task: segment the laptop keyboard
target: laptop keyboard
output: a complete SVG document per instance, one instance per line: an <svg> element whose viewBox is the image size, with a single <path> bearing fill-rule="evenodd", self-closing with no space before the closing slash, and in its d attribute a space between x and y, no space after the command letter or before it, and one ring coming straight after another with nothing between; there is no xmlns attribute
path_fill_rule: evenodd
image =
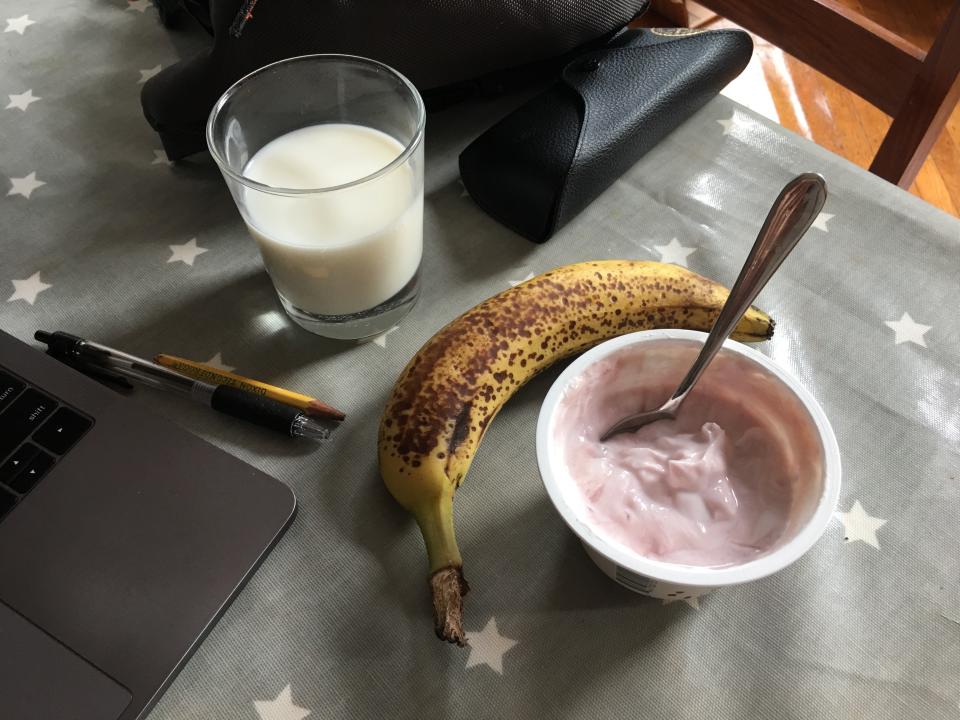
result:
<svg viewBox="0 0 960 720"><path fill-rule="evenodd" d="M91 419L5 370L0 367L0 520L38 485L38 481L68 452L93 424Z"/></svg>

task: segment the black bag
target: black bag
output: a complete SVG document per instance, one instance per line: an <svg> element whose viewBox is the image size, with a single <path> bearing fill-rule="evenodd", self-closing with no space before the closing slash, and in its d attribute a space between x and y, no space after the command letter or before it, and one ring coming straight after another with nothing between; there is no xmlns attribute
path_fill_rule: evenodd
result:
<svg viewBox="0 0 960 720"><path fill-rule="evenodd" d="M745 68L752 54L752 39L740 30L696 31L677 29L625 31L606 47L588 52L568 63L556 85L527 102L476 139L460 156L460 176L474 201L497 220L532 241L544 242L578 213L667 134L705 104Z"/></svg>
<svg viewBox="0 0 960 720"><path fill-rule="evenodd" d="M497 91L527 73L516 73L510 68L537 66L595 41L604 42L646 8L650 0L430 0L419 2L403 0L342 0L338 2L295 2L276 0L214 0L207 6L198 0L182 0L183 5L209 29L214 37L212 50L164 69L144 85L141 97L145 118L158 133L170 160L205 149L204 126L210 111L221 94L235 81L263 65L285 58L314 53L343 53L369 57L390 65L408 77L425 96L429 107L481 91ZM157 0L167 22L175 21L170 0Z"/></svg>

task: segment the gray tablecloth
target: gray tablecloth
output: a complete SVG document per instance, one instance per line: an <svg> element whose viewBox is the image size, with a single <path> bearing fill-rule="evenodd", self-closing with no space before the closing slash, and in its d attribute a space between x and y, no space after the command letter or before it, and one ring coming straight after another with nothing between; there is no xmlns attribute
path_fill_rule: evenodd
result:
<svg viewBox="0 0 960 720"><path fill-rule="evenodd" d="M956 545L960 502L960 314L960 222L724 99L718 99L669 137L546 246L533 246L499 226L476 207L457 181L456 154L503 109L478 103L429 118L423 296L397 331L363 345L337 344L313 337L286 320L220 177L206 157L169 167L139 111L139 80L195 48L196 37L163 31L147 1L87 3L4 1L0 42L0 123L0 324L24 340L37 328L66 328L146 356L161 351L205 360L214 356L244 374L315 393L346 411L349 419L326 445L290 442L150 391L137 391L143 402L293 487L301 502L297 521L153 711L154 720L284 720L345 717L919 718L960 718L960 554ZM702 597L698 607L645 599L611 582L592 565L550 504L537 476L533 443L538 406L556 372L539 378L520 393L494 423L455 505L459 537L472 590L467 599L468 650L443 645L432 636L422 542L414 525L383 489L375 465L378 416L398 371L429 336L463 309L529 275L575 259L619 257L681 261L696 271L730 284L779 186L796 172L822 171L833 191L824 213L758 303L778 319L777 337L762 348L812 389L834 424L845 472L838 517L810 553L778 576Z"/></svg>

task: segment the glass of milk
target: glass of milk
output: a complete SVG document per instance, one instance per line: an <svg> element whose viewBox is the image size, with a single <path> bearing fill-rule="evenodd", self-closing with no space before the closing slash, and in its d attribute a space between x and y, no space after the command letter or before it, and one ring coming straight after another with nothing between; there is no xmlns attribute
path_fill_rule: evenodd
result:
<svg viewBox="0 0 960 720"><path fill-rule="evenodd" d="M415 87L397 71L374 60L344 55L309 55L284 60L259 69L230 86L212 110L207 126L207 144L222 172L286 312L298 324L316 334L339 339L360 339L390 330L412 307L418 295L422 252L424 104Z"/></svg>

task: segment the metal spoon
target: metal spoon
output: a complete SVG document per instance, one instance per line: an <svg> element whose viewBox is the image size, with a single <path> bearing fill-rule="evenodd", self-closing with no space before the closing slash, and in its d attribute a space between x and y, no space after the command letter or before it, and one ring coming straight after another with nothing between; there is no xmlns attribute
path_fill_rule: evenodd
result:
<svg viewBox="0 0 960 720"><path fill-rule="evenodd" d="M673 395L658 409L628 416L616 423L601 436L600 440L605 441L618 434L636 430L645 425L663 419L674 419L680 405L754 300L819 214L827 197L827 188L824 180L819 174L805 173L791 180L783 189L771 208L745 263L697 358Z"/></svg>

